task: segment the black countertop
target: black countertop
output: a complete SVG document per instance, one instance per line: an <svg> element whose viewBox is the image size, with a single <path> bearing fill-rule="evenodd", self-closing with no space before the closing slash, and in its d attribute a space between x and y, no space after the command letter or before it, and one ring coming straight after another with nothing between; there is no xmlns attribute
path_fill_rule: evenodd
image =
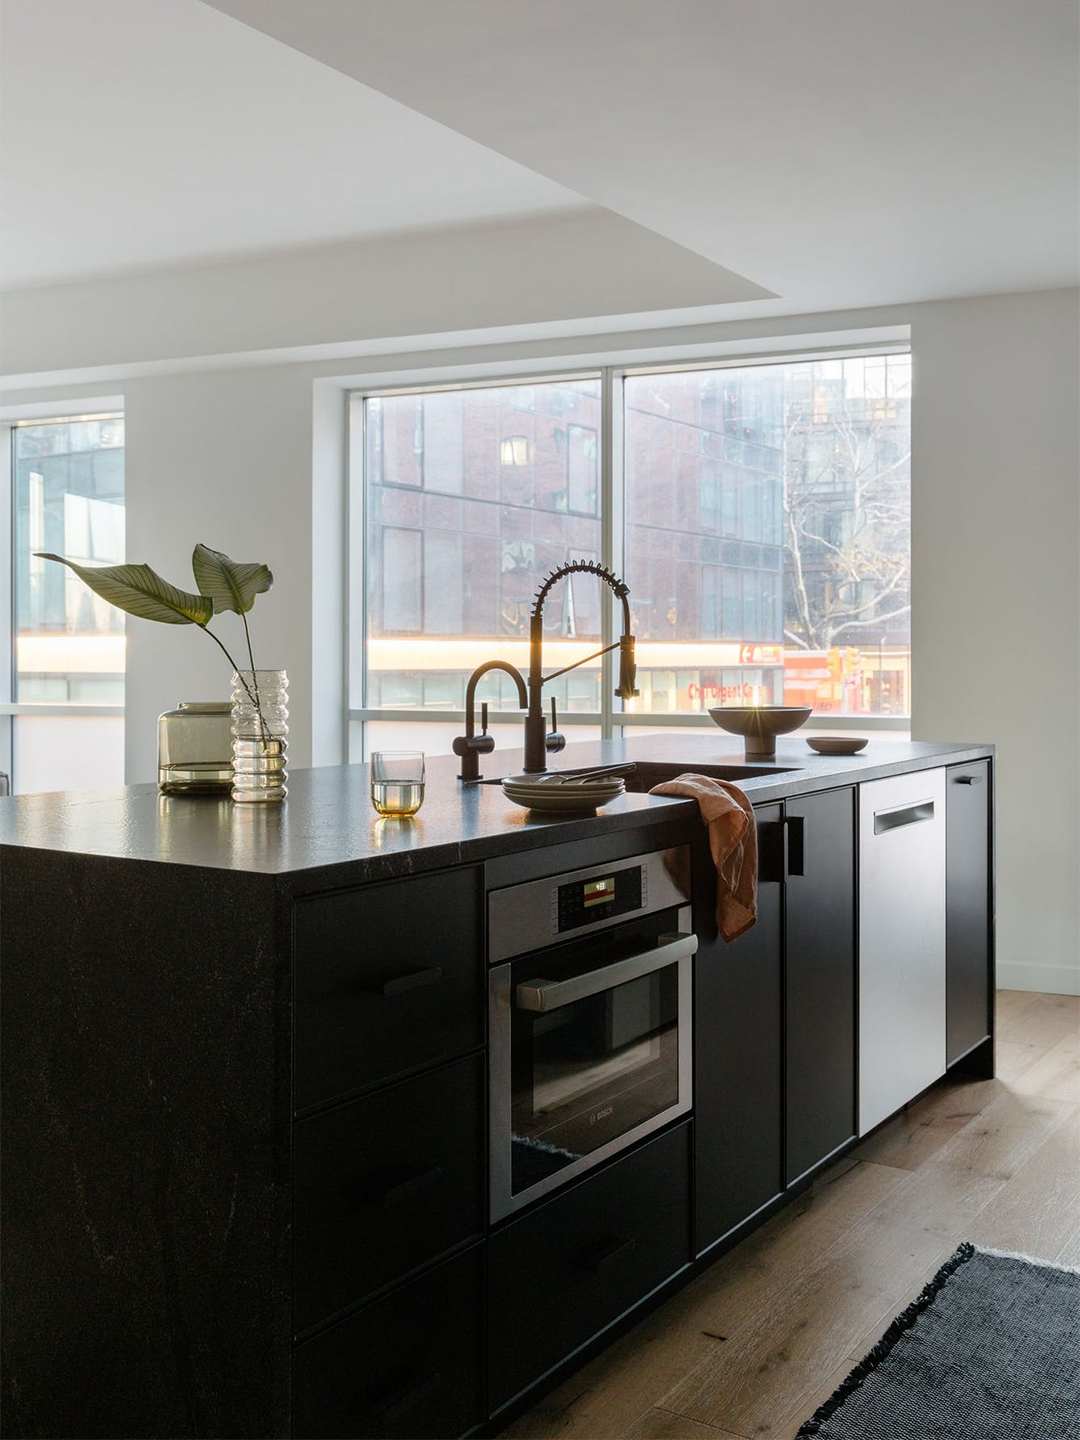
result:
<svg viewBox="0 0 1080 1440"><path fill-rule="evenodd" d="M429 758L423 810L412 820L381 820L371 808L367 766L355 765L292 771L285 805L234 805L227 799L165 797L152 784L101 791L66 792L0 799L0 845L138 861L186 865L281 877L324 871L327 883L354 883L487 858L525 848L582 839L692 814L695 802L629 793L589 817L537 816L510 803L497 785L463 785L455 778L459 762L451 756ZM768 773L737 781L755 803L943 764L960 763L993 755L993 746L916 743L872 738L856 756L824 757L811 752L801 736L779 739L775 765L755 765ZM634 760L644 767L649 784L659 777L652 766L673 773L743 765L741 741L704 731L701 736L665 735L574 744L552 759L551 769L563 770ZM522 752L506 749L483 758L485 772L493 777L519 772Z"/></svg>

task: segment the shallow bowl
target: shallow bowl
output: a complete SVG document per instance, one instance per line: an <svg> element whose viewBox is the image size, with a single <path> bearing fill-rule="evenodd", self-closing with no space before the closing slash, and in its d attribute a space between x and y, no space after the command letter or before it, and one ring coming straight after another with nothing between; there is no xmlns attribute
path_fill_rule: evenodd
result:
<svg viewBox="0 0 1080 1440"><path fill-rule="evenodd" d="M812 707L762 706L745 707L724 707L709 709L709 715L719 727L731 733L743 736L745 753L747 759L771 759L775 757L775 736L798 729L812 713Z"/></svg>
<svg viewBox="0 0 1080 1440"><path fill-rule="evenodd" d="M710 709L708 713L716 725L730 733L746 736L763 735L776 735L788 733L800 727L812 713L812 707L762 706L747 707L725 707Z"/></svg>
<svg viewBox="0 0 1080 1440"><path fill-rule="evenodd" d="M852 755L862 750L868 744L868 738L836 737L821 736L813 738L807 737L806 742L811 749L823 755Z"/></svg>

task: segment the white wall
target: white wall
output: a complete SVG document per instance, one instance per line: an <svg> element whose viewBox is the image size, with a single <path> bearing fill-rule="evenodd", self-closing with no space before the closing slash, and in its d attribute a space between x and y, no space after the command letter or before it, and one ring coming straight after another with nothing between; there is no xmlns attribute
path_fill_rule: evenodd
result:
<svg viewBox="0 0 1080 1440"><path fill-rule="evenodd" d="M266 560L278 575L275 590L259 598L252 619L259 664L287 667L291 685L292 763L328 763L342 754L340 644L344 560L335 515L342 512L343 386L466 365L479 374L528 365L530 355L550 365L638 359L649 349L674 358L732 345L745 353L775 349L774 336L812 338L910 325L915 359L913 506L915 735L924 740L993 742L999 746L998 916L1000 977L1007 987L1080 992L1077 907L1080 599L1078 571L1077 291L1071 290L557 339L454 348L445 336L437 349L317 365L285 364L133 377L122 382L127 424L129 558L148 561L179 582L189 573L190 548L199 539L244 559ZM132 623L129 632L128 781L150 780L154 772L154 717L177 700L226 694L226 664L198 632ZM104 392L88 375L80 386L19 388L3 397L10 403ZM100 357L112 367L116 351L106 343Z"/></svg>
<svg viewBox="0 0 1080 1440"><path fill-rule="evenodd" d="M259 598L249 618L256 662L260 668L287 668L290 682L291 758L298 767L311 764L312 468L312 385L302 384L294 371L271 369L196 374L134 381L125 394L127 554L132 561L146 561L177 583L193 587L189 556L198 540L237 558L270 563L277 579L273 589ZM230 673L223 655L196 627L164 627L132 621L128 629L126 766L129 782L156 778L156 736L151 718L181 699L228 698ZM211 626L242 664L243 630L237 616L222 615Z"/></svg>
<svg viewBox="0 0 1080 1440"><path fill-rule="evenodd" d="M1078 851L1080 847L1080 596L1078 588L1078 540L1080 536L1080 450L1077 409L1080 390L1080 331L1075 290L999 297L922 307L913 325L913 676L915 738L992 740L997 746L998 978L1004 987L1077 993L1080 977Z"/></svg>

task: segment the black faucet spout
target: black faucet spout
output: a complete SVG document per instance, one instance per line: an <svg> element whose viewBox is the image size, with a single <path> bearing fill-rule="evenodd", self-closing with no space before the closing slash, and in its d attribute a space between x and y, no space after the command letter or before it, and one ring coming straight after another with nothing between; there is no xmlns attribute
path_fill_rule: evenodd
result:
<svg viewBox="0 0 1080 1440"><path fill-rule="evenodd" d="M615 693L625 700L636 696L635 640L632 633L628 585L610 570L595 561L573 560L547 575L537 593L530 619L530 650L528 712L525 723L525 773L545 772L547 752L563 748L565 739L554 726L551 734L545 733L545 718L541 691L544 683L542 660L543 626L543 608L549 592L558 581L574 573L594 574L611 589L622 605L623 634L617 642L554 673L561 674L618 647L620 654L619 682Z"/></svg>
<svg viewBox="0 0 1080 1440"><path fill-rule="evenodd" d="M459 778L465 781L476 781L479 777L479 755L491 752L495 747L494 738L487 734L487 704L483 706L482 735L475 736L475 693L479 680L487 673L493 670L500 670L507 674L516 682L520 707L525 710L529 703L525 682L519 670L507 661L493 660L476 668L467 682L465 701L465 735L455 738L452 747L454 753L461 757L462 764Z"/></svg>

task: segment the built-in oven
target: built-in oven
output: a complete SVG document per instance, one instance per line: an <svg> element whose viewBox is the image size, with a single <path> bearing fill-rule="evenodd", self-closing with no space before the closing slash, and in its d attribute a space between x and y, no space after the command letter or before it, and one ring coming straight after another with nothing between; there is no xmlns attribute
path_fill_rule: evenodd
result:
<svg viewBox="0 0 1080 1440"><path fill-rule="evenodd" d="M489 1120L491 1215L497 1221L690 1110L692 1082L692 958L697 948L688 900L689 857L685 846L491 891L488 897L489 979Z"/></svg>

